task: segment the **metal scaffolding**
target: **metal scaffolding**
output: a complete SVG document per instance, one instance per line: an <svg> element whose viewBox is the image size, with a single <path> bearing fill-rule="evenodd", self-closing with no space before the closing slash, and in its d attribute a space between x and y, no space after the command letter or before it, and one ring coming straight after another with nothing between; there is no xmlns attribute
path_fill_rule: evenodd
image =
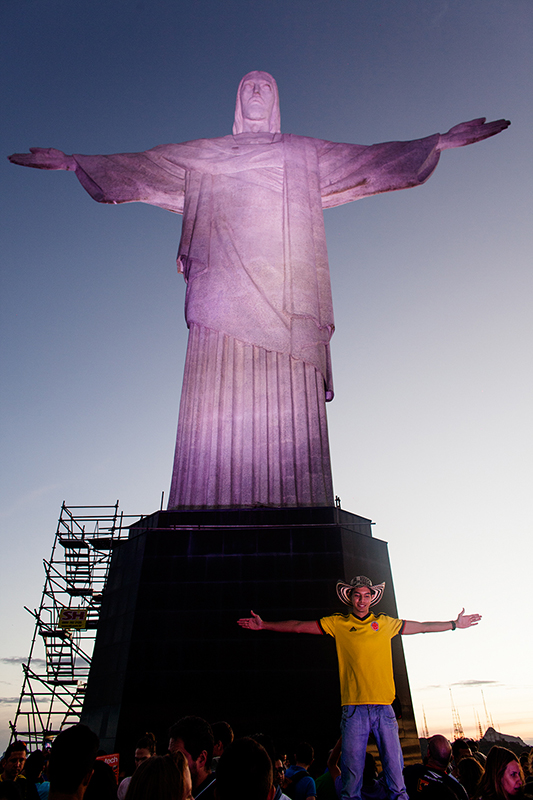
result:
<svg viewBox="0 0 533 800"><path fill-rule="evenodd" d="M450 695L452 711L453 731L453 740L464 739L464 730L460 718L459 713L456 707L454 702L451 687L450 690Z"/></svg>
<svg viewBox="0 0 533 800"><path fill-rule="evenodd" d="M14 722L10 723L13 738L25 740L32 750L52 740L62 728L77 723L80 718L99 618L101 601L108 575L113 547L119 541L128 537L128 530L124 524L132 524L140 515L125 515L120 511L118 500L113 506L68 506L63 502L50 558L44 561L45 579L40 606L32 611L25 607L35 620L35 627L27 663L23 664L24 679Z"/></svg>

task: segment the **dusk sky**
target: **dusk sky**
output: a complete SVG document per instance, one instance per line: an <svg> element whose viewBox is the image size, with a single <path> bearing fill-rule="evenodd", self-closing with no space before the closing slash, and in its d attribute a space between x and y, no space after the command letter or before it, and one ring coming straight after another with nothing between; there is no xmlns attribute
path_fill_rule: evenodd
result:
<svg viewBox="0 0 533 800"><path fill-rule="evenodd" d="M463 607L484 617L472 630L403 638L420 734L424 709L430 733L452 734L450 687L467 735L477 735L476 714L487 728L481 688L496 729L533 743L532 636L526 615L531 604L533 463L532 286L533 3L527 0L114 0L3 0L0 13L3 156L39 145L82 154L140 151L165 143L230 134L237 86L244 73L257 68L274 74L280 89L282 132L360 144L420 138L476 117L511 119L511 128L479 144L444 152L435 174L420 188L373 197L325 212L336 324L332 353L336 398L328 407L334 487L344 509L374 520L374 536L388 542L400 617L414 620L453 619ZM32 618L22 607L37 607L61 505L119 504L125 514L152 514L169 488L187 332L183 314L184 284L175 263L182 217L141 203L107 207L93 202L72 174L20 168L2 158L2 440L0 684L0 751L5 746L33 630Z"/></svg>

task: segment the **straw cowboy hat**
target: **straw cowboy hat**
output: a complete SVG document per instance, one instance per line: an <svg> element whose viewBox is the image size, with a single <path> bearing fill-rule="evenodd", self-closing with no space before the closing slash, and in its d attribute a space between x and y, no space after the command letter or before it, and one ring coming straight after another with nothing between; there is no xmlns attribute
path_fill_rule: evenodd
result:
<svg viewBox="0 0 533 800"><path fill-rule="evenodd" d="M368 588L372 595L371 606L377 603L381 600L385 587L385 582L373 586L371 580L365 576L356 576L348 584L342 581L338 581L336 587L337 593L342 602L350 606L352 605L351 595L354 589L362 587Z"/></svg>

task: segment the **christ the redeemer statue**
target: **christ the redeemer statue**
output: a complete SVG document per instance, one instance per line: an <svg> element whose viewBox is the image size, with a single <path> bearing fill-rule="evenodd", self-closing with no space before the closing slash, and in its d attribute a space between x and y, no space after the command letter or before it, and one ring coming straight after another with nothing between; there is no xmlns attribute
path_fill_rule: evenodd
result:
<svg viewBox="0 0 533 800"><path fill-rule="evenodd" d="M173 474L168 508L196 508L332 506L333 494L325 406L333 396L329 344L334 328L330 281L322 210L376 194L421 185L433 173L443 149L463 146L497 134L510 124L504 120L486 123L484 118L457 125L445 134L436 134L419 140L362 146L281 133L277 84L269 73L254 71L243 77L238 89L233 136L157 146L142 153L91 156L66 154L55 149L32 148L30 153L10 156L12 163L43 169L72 170L95 201L105 203L145 202L184 215L177 265L187 281L185 316L190 331L181 400Z"/></svg>

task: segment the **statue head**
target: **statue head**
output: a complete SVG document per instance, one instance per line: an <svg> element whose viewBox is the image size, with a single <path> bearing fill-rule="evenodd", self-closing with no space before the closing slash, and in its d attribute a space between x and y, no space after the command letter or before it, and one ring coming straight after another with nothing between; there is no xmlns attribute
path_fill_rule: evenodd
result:
<svg viewBox="0 0 533 800"><path fill-rule="evenodd" d="M233 133L237 134L249 131L267 131L273 133L280 133L280 119L278 87L275 80L269 73L260 71L253 71L243 76L238 88Z"/></svg>

